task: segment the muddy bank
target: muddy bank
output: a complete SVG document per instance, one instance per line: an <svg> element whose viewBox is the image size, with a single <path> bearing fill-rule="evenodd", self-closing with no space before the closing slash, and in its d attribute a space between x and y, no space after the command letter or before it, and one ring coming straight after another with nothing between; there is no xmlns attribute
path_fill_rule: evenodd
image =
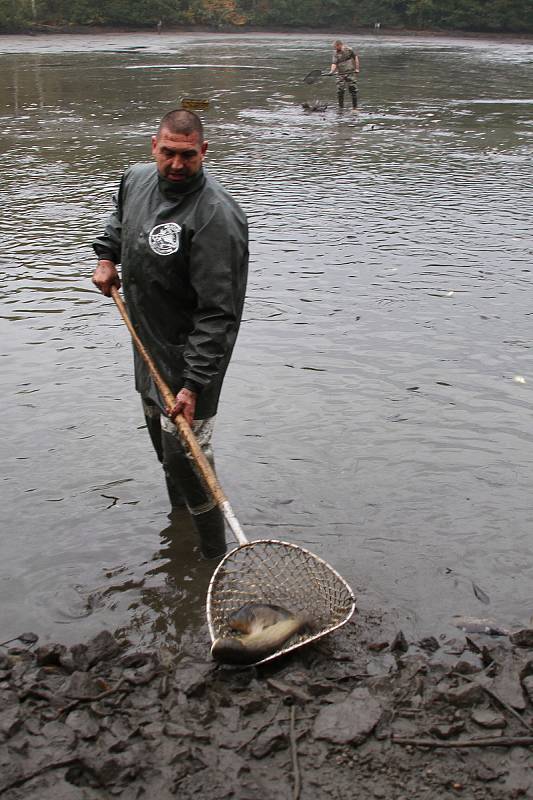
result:
<svg viewBox="0 0 533 800"><path fill-rule="evenodd" d="M416 799L441 798L515 798L531 796L533 785L533 629L495 636L483 633L428 637L411 643L378 612L359 612L342 630L279 661L257 668L218 667L210 660L207 630L202 629L197 641L174 654L166 646L140 652L105 630L88 642L70 647L16 642L0 651L0 793L6 800L96 798L239 798L243 799L341 797Z"/></svg>
<svg viewBox="0 0 533 800"><path fill-rule="evenodd" d="M342 28L342 34L346 36L405 37L415 38L438 37L461 39L487 40L504 43L533 43L533 33L473 31L428 29L414 29L381 27L378 32L371 28ZM200 25L180 26L163 26L160 33L181 35L193 33L219 34L298 35L314 35L332 37L339 35L339 28L327 28L321 29L311 28L273 27L268 29L251 26L204 26ZM93 34L97 35L108 34L152 34L158 32L156 27L143 28L120 26L48 25L41 24L18 30L0 31L1 35L9 35L74 34L78 35Z"/></svg>

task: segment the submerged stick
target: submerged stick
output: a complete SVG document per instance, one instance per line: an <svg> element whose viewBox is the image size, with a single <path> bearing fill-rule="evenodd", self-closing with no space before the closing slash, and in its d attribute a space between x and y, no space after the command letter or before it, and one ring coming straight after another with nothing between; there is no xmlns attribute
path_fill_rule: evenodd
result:
<svg viewBox="0 0 533 800"><path fill-rule="evenodd" d="M301 779L298 756L297 742L295 728L295 706L293 705L290 710L290 734L291 756L292 761L294 782L293 793L293 800L299 800L301 788Z"/></svg>
<svg viewBox="0 0 533 800"><path fill-rule="evenodd" d="M517 711L508 704L491 689L487 687L480 682L459 673L454 672L453 674L464 679L466 681L480 686L486 693L506 710L527 730L533 734L533 727L526 722Z"/></svg>
<svg viewBox="0 0 533 800"><path fill-rule="evenodd" d="M275 711L267 722L262 725L256 730L253 733L246 741L241 744L236 748L238 752L248 746L262 731L266 729L274 722L277 715L279 711L281 706L281 702L277 704Z"/></svg>
<svg viewBox="0 0 533 800"><path fill-rule="evenodd" d="M451 742L428 739L405 738L392 735L391 741L396 744L432 748L454 748L487 747L496 747L533 746L533 737L494 737L464 740Z"/></svg>
<svg viewBox="0 0 533 800"><path fill-rule="evenodd" d="M82 763L79 756L71 756L58 761L48 763L41 767L25 775L23 775L0 787L0 794L2 794L10 789L18 787L38 776L50 770L74 765Z"/></svg>
<svg viewBox="0 0 533 800"><path fill-rule="evenodd" d="M59 710L57 714L56 719L60 717L63 714L72 710L82 703L89 702L97 702L119 691L121 687L125 682L125 678L121 677L113 687L107 689L96 695L80 696L76 696L73 701Z"/></svg>
<svg viewBox="0 0 533 800"><path fill-rule="evenodd" d="M4 641L0 643L0 647L4 647L12 642L16 641L20 641L24 644L31 646L37 642L39 637L35 634L31 632L27 633L23 633L10 639Z"/></svg>

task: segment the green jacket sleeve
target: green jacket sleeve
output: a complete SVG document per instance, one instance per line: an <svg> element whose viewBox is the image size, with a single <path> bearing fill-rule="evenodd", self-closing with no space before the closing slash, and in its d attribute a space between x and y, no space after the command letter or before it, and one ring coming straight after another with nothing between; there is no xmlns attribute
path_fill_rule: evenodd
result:
<svg viewBox="0 0 533 800"><path fill-rule="evenodd" d="M195 232L191 242L190 259L190 275L191 285L196 295L196 301L193 317L193 328L188 337L184 352L185 369L183 377L186 386L200 390L209 384L215 376L227 366L236 338L240 323L245 296L248 260L248 236L246 219L242 213L237 214L232 206L222 202L214 202L207 210L201 225Z"/></svg>
<svg viewBox="0 0 533 800"><path fill-rule="evenodd" d="M118 195L113 197L113 201L115 205L115 209L108 218L102 235L96 238L93 244L93 248L98 258L111 260L118 265L121 261L122 210L125 178L123 175L120 185Z"/></svg>

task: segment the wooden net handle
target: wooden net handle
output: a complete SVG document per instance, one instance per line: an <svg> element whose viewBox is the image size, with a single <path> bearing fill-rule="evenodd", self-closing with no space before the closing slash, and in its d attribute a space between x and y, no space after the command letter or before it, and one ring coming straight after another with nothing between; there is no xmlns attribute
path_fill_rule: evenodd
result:
<svg viewBox="0 0 533 800"><path fill-rule="evenodd" d="M238 522L211 466L201 448L191 428L182 414L178 414L172 419L176 426L181 440L188 450L200 474L213 498L224 514L227 521L240 544L246 544L247 540ZM114 301L130 333L136 348L146 364L153 379L167 407L171 409L175 403L175 397L170 389L163 379L152 358L141 341L135 329L127 312L125 304L117 288L112 286L111 293Z"/></svg>

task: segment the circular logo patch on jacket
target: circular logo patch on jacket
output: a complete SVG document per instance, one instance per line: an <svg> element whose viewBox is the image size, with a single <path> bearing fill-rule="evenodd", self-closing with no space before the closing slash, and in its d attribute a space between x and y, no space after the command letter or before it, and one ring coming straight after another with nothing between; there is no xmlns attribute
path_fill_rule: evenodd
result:
<svg viewBox="0 0 533 800"><path fill-rule="evenodd" d="M153 228L149 235L149 243L152 250L159 255L169 255L177 252L179 248L179 235L181 230L181 226L173 222L158 225Z"/></svg>

